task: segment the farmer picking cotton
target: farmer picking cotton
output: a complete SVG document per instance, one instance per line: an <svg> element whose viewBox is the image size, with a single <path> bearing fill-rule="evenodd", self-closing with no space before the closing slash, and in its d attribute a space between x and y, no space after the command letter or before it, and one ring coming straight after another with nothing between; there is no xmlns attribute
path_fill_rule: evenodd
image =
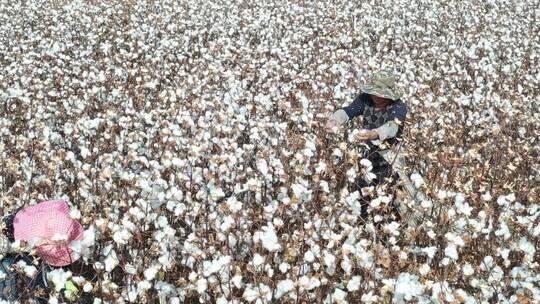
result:
<svg viewBox="0 0 540 304"><path fill-rule="evenodd" d="M393 164L399 164L398 153L399 142L402 137L405 118L408 110L406 104L400 99L401 93L397 87L397 77L391 70L383 70L373 74L370 78L360 84L361 93L355 98L351 104L334 112L326 124L326 131L333 133L337 132L338 127L342 126L350 120L358 116L363 118L362 123L363 129L358 132L357 140L367 143L370 148L368 159L372 165L372 172L375 176L374 180L357 179L356 184L359 191L365 187L382 184L386 178L390 178L395 182L399 175L393 171ZM364 197L362 205L362 218L367 218L367 205L371 199Z"/></svg>
<svg viewBox="0 0 540 304"><path fill-rule="evenodd" d="M69 207L65 201L61 200L54 200L40 203L36 205L25 208L16 213L13 223L15 240L22 240L34 246L38 255L46 262L53 266L65 266L71 264L81 256L74 252L70 247L71 242L82 240L84 231L82 225L77 221L71 218Z"/></svg>
<svg viewBox="0 0 540 304"><path fill-rule="evenodd" d="M21 209L14 214L4 217L4 233L0 235L0 254L2 258L0 271L5 274L0 283L0 299L7 299L12 300L17 299L19 294L23 290L17 287L23 285L25 290L32 291L37 295L48 289L48 285L46 271L47 267L39 267L41 271L34 267L31 256L12 247L12 243L19 241L25 243L35 250L36 254L48 265L57 267L68 266L80 258L80 252L75 252L72 248L75 242L83 241L84 229L79 222L71 218L69 205L64 200L51 200ZM14 269L14 265L27 265L24 271L26 275L21 275ZM45 300L36 295L36 300L41 303Z"/></svg>

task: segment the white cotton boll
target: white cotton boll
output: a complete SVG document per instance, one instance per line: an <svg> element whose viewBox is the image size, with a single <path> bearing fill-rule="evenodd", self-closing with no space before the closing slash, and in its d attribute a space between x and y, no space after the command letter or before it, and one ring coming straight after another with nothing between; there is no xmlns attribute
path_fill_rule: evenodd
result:
<svg viewBox="0 0 540 304"><path fill-rule="evenodd" d="M310 196L312 191L307 189L307 188L300 184L296 183L291 186L291 188L293 191L294 196L295 196L301 200L303 201L308 200Z"/></svg>
<svg viewBox="0 0 540 304"><path fill-rule="evenodd" d="M488 271L492 268L493 264L493 257L491 256L487 256L485 257L484 257L483 261L480 266L480 269L484 271Z"/></svg>
<svg viewBox="0 0 540 304"><path fill-rule="evenodd" d="M540 235L540 224L536 225L532 230L531 235L534 237L539 237Z"/></svg>
<svg viewBox="0 0 540 304"><path fill-rule="evenodd" d="M27 263L23 261L20 261L15 265L25 273L25 275L31 278L35 278L34 277L37 273L37 268L32 265L25 264Z"/></svg>
<svg viewBox="0 0 540 304"><path fill-rule="evenodd" d="M461 205L460 208L457 209L459 213L460 213L466 216L470 216L473 209L468 203L465 203Z"/></svg>
<svg viewBox="0 0 540 304"><path fill-rule="evenodd" d="M16 98L21 96L24 95L24 91L18 87L16 88L9 88L8 91L8 96L11 98Z"/></svg>
<svg viewBox="0 0 540 304"><path fill-rule="evenodd" d="M168 222L167 217L163 216L159 216L156 223L156 227L159 228L164 228L168 226Z"/></svg>
<svg viewBox="0 0 540 304"><path fill-rule="evenodd" d="M345 272L346 274L350 274L352 270L353 265L352 264L348 256L345 255L342 260L341 263L341 267Z"/></svg>
<svg viewBox="0 0 540 304"><path fill-rule="evenodd" d="M92 291L93 289L93 287L91 283L88 282L84 284L83 287L83 291L88 293Z"/></svg>
<svg viewBox="0 0 540 304"><path fill-rule="evenodd" d="M288 279L286 279L278 282L276 290L275 299L279 299L280 298L284 295L293 290L295 286L293 281Z"/></svg>
<svg viewBox="0 0 540 304"><path fill-rule="evenodd" d="M96 118L91 120L86 120L84 123L85 127L88 129L92 130L98 128L99 124L100 124L101 120L100 118Z"/></svg>
<svg viewBox="0 0 540 304"><path fill-rule="evenodd" d="M387 205L392 201L392 197L388 195L382 195L378 197L383 204Z"/></svg>
<svg viewBox="0 0 540 304"><path fill-rule="evenodd" d="M463 194L461 193L457 193L455 196L455 204L457 205L461 205L465 200L465 198Z"/></svg>
<svg viewBox="0 0 540 304"><path fill-rule="evenodd" d="M90 225L84 232L83 234L83 238L80 242L80 251L76 252L82 255L85 256L90 253L90 252L93 248L95 244L96 233L94 225Z"/></svg>
<svg viewBox="0 0 540 304"><path fill-rule="evenodd" d="M333 98L336 99L341 99L342 97L341 87L342 86L338 85L334 87L334 94Z"/></svg>
<svg viewBox="0 0 540 304"><path fill-rule="evenodd" d="M212 187L210 191L210 196L213 201L217 201L222 198L225 197L225 193L223 191L220 187Z"/></svg>
<svg viewBox="0 0 540 304"><path fill-rule="evenodd" d="M125 216L124 216L121 221L121 225L117 226L114 227L113 230L119 230L126 229L131 232L131 231L135 231L138 230L139 227L133 223L129 217ZM158 224L157 222L156 228L160 228L159 222Z"/></svg>
<svg viewBox="0 0 540 304"><path fill-rule="evenodd" d="M129 274L136 274L137 272L137 268L129 263L124 265L124 271Z"/></svg>
<svg viewBox="0 0 540 304"><path fill-rule="evenodd" d="M74 208L72 209L71 209L70 213L70 217L73 219L80 219L81 217L81 213L78 209Z"/></svg>
<svg viewBox="0 0 540 304"><path fill-rule="evenodd" d="M421 203L421 207L425 209L428 209L432 207L433 205L431 201L429 200L423 200Z"/></svg>
<svg viewBox="0 0 540 304"><path fill-rule="evenodd" d="M196 283L197 292L200 294L204 293L207 290L208 286L208 281L204 278L200 278Z"/></svg>
<svg viewBox="0 0 540 304"><path fill-rule="evenodd" d="M99 262L95 262L94 264L94 268L98 270L102 270L106 268L105 267L104 264L98 261Z"/></svg>
<svg viewBox="0 0 540 304"><path fill-rule="evenodd" d="M229 303L226 297L224 296L220 297L219 297L216 302L216 304L227 304Z"/></svg>
<svg viewBox="0 0 540 304"><path fill-rule="evenodd" d="M144 275L146 280L148 281L152 281L156 276L159 270L160 266L158 265L154 265L144 271Z"/></svg>
<svg viewBox="0 0 540 304"><path fill-rule="evenodd" d="M235 275L231 280L231 281L234 285L235 287L239 289L243 287L242 278L243 277L239 275Z"/></svg>
<svg viewBox="0 0 540 304"><path fill-rule="evenodd" d="M335 272L335 268L336 258L335 256L329 253L326 253L324 257L324 263L326 267L326 272L331 275Z"/></svg>
<svg viewBox="0 0 540 304"><path fill-rule="evenodd" d="M326 164L322 161L320 161L315 168L315 172L318 173L324 172L326 169Z"/></svg>
<svg viewBox="0 0 540 304"><path fill-rule="evenodd" d="M282 273L286 273L291 267L288 263L283 262L279 265L279 269Z"/></svg>
<svg viewBox="0 0 540 304"><path fill-rule="evenodd" d="M529 258L530 259L532 260L536 251L535 247L526 237L522 237L519 241L518 246L519 250L523 251Z"/></svg>
<svg viewBox="0 0 540 304"><path fill-rule="evenodd" d="M372 162L369 160L364 158L360 160L360 165L365 168L372 168Z"/></svg>
<svg viewBox="0 0 540 304"><path fill-rule="evenodd" d="M169 269L172 265L172 258L173 258L169 251L163 254L158 258L158 262L165 268L163 269Z"/></svg>
<svg viewBox="0 0 540 304"><path fill-rule="evenodd" d="M461 237L450 232L449 232L445 234L445 238L452 243L458 246L464 246L465 244L462 238Z"/></svg>
<svg viewBox="0 0 540 304"><path fill-rule="evenodd" d="M182 160L176 157L173 157L171 161L171 163L174 167L178 167L182 166L183 162Z"/></svg>
<svg viewBox="0 0 540 304"><path fill-rule="evenodd" d="M432 259L437 251L437 247L432 246L430 247L422 248L421 251L427 255L430 259Z"/></svg>
<svg viewBox="0 0 540 304"><path fill-rule="evenodd" d="M245 289L243 294L242 296L246 301L251 302L255 301L258 297L258 292L250 287Z"/></svg>
<svg viewBox="0 0 540 304"><path fill-rule="evenodd" d="M225 232L232 228L235 222L234 219L230 216L226 216L223 220L223 221L220 226L221 231Z"/></svg>
<svg viewBox="0 0 540 304"><path fill-rule="evenodd" d="M408 273L400 273L400 274L395 284L395 289L393 299L393 303L405 303L410 301L414 298L422 295L424 291L424 286L418 281L418 277L416 275L412 275Z"/></svg>
<svg viewBox="0 0 540 304"><path fill-rule="evenodd" d="M237 212L241 210L242 210L242 202L238 201L235 196L231 196L233 197L228 198L226 202L227 205L230 211L231 210L233 212Z"/></svg>
<svg viewBox="0 0 540 304"><path fill-rule="evenodd" d="M108 254L104 261L105 267L106 272L111 272L119 263L116 253L114 250L111 250Z"/></svg>
<svg viewBox="0 0 540 304"><path fill-rule="evenodd" d="M360 197L360 193L357 191L355 191L351 193L345 198L345 202L346 202L348 206L356 206L359 198Z"/></svg>
<svg viewBox="0 0 540 304"><path fill-rule="evenodd" d="M419 273L423 276L425 276L428 272L429 274L430 268L431 267L427 264L422 264L419 269Z"/></svg>
<svg viewBox="0 0 540 304"><path fill-rule="evenodd" d="M275 217L272 222L274 226L279 227L283 227L284 223L284 221L280 218Z"/></svg>
<svg viewBox="0 0 540 304"><path fill-rule="evenodd" d="M140 209L140 208L136 206L137 207L131 207L128 212L131 215L135 218L139 220L146 218L147 214Z"/></svg>
<svg viewBox="0 0 540 304"><path fill-rule="evenodd" d="M47 274L47 276L48 280L52 282L54 285L56 291L58 292L64 288L65 288L66 281L72 276L72 273L69 271L66 272L64 269L60 268L52 270Z"/></svg>
<svg viewBox="0 0 540 304"><path fill-rule="evenodd" d="M312 251L310 250L309 250L305 252L304 257L304 261L308 262L309 263L313 262L315 259L315 257Z"/></svg>
<svg viewBox="0 0 540 304"><path fill-rule="evenodd" d="M505 221L501 219L500 226L495 232L495 235L498 236L503 236L503 239L506 240L510 238L511 237L511 233Z"/></svg>
<svg viewBox="0 0 540 304"><path fill-rule="evenodd" d="M70 136L72 134L73 130L73 125L70 123L66 123L64 126L63 130L66 136Z"/></svg>
<svg viewBox="0 0 540 304"><path fill-rule="evenodd" d="M416 188L420 188L424 183L424 181L421 175L417 173L414 173L410 175L411 182L412 180Z"/></svg>
<svg viewBox="0 0 540 304"><path fill-rule="evenodd" d="M268 225L262 227L262 231L256 231L253 236L253 241L256 242L254 243L261 242L264 248L270 252L277 251L281 250L281 245L280 245L272 223L268 223Z"/></svg>
<svg viewBox="0 0 540 304"><path fill-rule="evenodd" d="M253 258L253 260L252 262L255 267L262 265L264 262L264 257L257 253L256 253Z"/></svg>
<svg viewBox="0 0 540 304"><path fill-rule="evenodd" d="M128 301L133 302L135 302L137 298L139 292L136 287L130 287L131 290L127 292L127 297ZM143 282L139 282L138 285L142 283Z"/></svg>
<svg viewBox="0 0 540 304"><path fill-rule="evenodd" d="M508 258L510 251L510 249L504 248L499 251L499 254L505 261L506 262Z"/></svg>
<svg viewBox="0 0 540 304"><path fill-rule="evenodd" d="M350 293L351 292L359 290L359 289L361 282L361 276L354 276L348 281L347 285L347 289Z"/></svg>
<svg viewBox="0 0 540 304"><path fill-rule="evenodd" d="M51 295L48 300L48 304L59 304L58 298L54 295ZM6 303L8 303L7 301Z"/></svg>
<svg viewBox="0 0 540 304"><path fill-rule="evenodd" d="M333 294L334 302L338 304L344 304L349 302L346 300L347 292L344 291L338 288L336 288Z"/></svg>
<svg viewBox="0 0 540 304"><path fill-rule="evenodd" d="M355 168L353 167L346 171L347 180L352 183L353 182L354 182L357 176L357 173Z"/></svg>
<svg viewBox="0 0 540 304"><path fill-rule="evenodd" d="M459 258L456 245L451 243L452 244L448 244L448 245L445 249L445 256L446 256L454 260L456 260Z"/></svg>
<svg viewBox="0 0 540 304"><path fill-rule="evenodd" d="M128 230L122 227L121 229L113 233L113 240L119 245L124 245L128 244L129 240L131 239L132 235Z"/></svg>
<svg viewBox="0 0 540 304"><path fill-rule="evenodd" d="M314 155L317 150L315 141L313 140L306 140L305 145L305 150L309 150L312 157Z"/></svg>
<svg viewBox="0 0 540 304"><path fill-rule="evenodd" d="M440 300L442 295L443 296L444 296L445 303L454 303L455 301L454 297L452 294L452 289L447 282L444 282L440 283L438 282L432 285L432 299L435 300Z"/></svg>
<svg viewBox="0 0 540 304"><path fill-rule="evenodd" d="M378 198L374 199L372 199L369 203L370 206L375 209L378 208L381 204L381 200Z"/></svg>
<svg viewBox="0 0 540 304"><path fill-rule="evenodd" d="M243 296L247 301L251 302L257 300L257 304L269 303L272 299L272 290L267 286L265 284L259 283L259 284L258 288L248 288L244 291Z"/></svg>
<svg viewBox="0 0 540 304"><path fill-rule="evenodd" d="M147 290L149 290L152 286L152 284L148 281L144 280L139 282L138 281L137 288L137 294L139 294L143 293Z"/></svg>
<svg viewBox="0 0 540 304"><path fill-rule="evenodd" d="M448 197L448 195L447 191L441 190L439 190L437 194L437 197L441 200L443 200Z"/></svg>
<svg viewBox="0 0 540 304"><path fill-rule="evenodd" d="M524 138L526 134L527 130L523 127L519 127L521 128L518 128L518 133L521 138Z"/></svg>
<svg viewBox="0 0 540 304"><path fill-rule="evenodd" d="M93 304L101 304L104 302L102 300L98 298L94 298Z"/></svg>
<svg viewBox="0 0 540 304"><path fill-rule="evenodd" d="M376 177L376 175L374 173L370 172L366 172L363 176L363 178L369 182L373 181Z"/></svg>
<svg viewBox="0 0 540 304"><path fill-rule="evenodd" d="M197 273L192 271L188 276L188 280L191 282L195 282L195 280L196 280L198 276L197 277Z"/></svg>
<svg viewBox="0 0 540 304"><path fill-rule="evenodd" d="M259 159L257 162L257 167L263 176L264 176L268 175L269 171L267 163L265 159Z"/></svg>
<svg viewBox="0 0 540 304"><path fill-rule="evenodd" d="M470 275L474 274L474 270L470 264L469 263L465 263L462 267L462 271L465 276L470 276Z"/></svg>
<svg viewBox="0 0 540 304"><path fill-rule="evenodd" d="M383 229L385 232L394 236L399 236L400 234L399 230L400 224L394 221L388 224L385 224Z"/></svg>
<svg viewBox="0 0 540 304"><path fill-rule="evenodd" d="M506 207L515 200L515 194L511 193L511 194L504 196L499 196L497 199L497 204L501 206L505 206Z"/></svg>
<svg viewBox="0 0 540 304"><path fill-rule="evenodd" d="M372 291L367 292L369 293L364 293L361 297L362 304L363 303L379 303L380 301L379 297L378 296L373 294L374 292Z"/></svg>
<svg viewBox="0 0 540 304"><path fill-rule="evenodd" d="M343 156L343 152L338 148L335 148L333 151L332 155L340 158Z"/></svg>
<svg viewBox="0 0 540 304"><path fill-rule="evenodd" d="M324 181L320 181L320 188L323 192L328 193L330 193L330 191L329 187L328 182Z"/></svg>
<svg viewBox="0 0 540 304"><path fill-rule="evenodd" d="M226 266L230 264L232 258L229 256L222 256L216 260L210 261L203 261L203 276L208 277L215 273L218 273L223 270Z"/></svg>
<svg viewBox="0 0 540 304"><path fill-rule="evenodd" d="M490 274L488 280L490 282L499 282L503 279L504 275L504 271L499 266L495 266L490 272Z"/></svg>
<svg viewBox="0 0 540 304"><path fill-rule="evenodd" d="M81 155L83 159L86 159L89 155L90 157L91 153L86 147L82 146L79 147L80 151L80 155Z"/></svg>

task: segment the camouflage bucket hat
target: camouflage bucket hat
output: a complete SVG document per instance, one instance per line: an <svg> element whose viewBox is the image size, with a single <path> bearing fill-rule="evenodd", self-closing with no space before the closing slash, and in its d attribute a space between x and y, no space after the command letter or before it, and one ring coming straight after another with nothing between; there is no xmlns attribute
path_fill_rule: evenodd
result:
<svg viewBox="0 0 540 304"><path fill-rule="evenodd" d="M364 81L360 85L360 89L365 93L389 99L396 100L400 98L402 94L399 90L396 85L397 79L396 75L390 70L383 70L373 74L373 75Z"/></svg>

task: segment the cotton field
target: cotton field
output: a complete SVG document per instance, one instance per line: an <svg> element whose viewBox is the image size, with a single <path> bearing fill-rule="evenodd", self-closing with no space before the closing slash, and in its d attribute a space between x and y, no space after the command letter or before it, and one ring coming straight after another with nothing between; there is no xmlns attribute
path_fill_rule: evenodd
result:
<svg viewBox="0 0 540 304"><path fill-rule="evenodd" d="M44 200L65 199L86 231L82 245L71 247L83 256L75 267L54 268L49 274L49 303L540 303L540 10L537 1L401 1L79 1L4 1L0 3L0 204L3 216ZM350 138L358 123L354 120L336 134L325 133L324 124L330 113L350 103L358 93L358 79L387 66L396 70L409 111L404 131L407 170L411 182L427 197L421 200L403 200L400 218L389 209L397 193L385 185L369 190L376 194L369 207L370 221L362 221L354 178L370 170L363 162L365 147ZM31 278L39 267L38 258L35 265L18 265ZM67 280L75 283L77 292L67 295ZM34 296L24 293L21 302Z"/></svg>

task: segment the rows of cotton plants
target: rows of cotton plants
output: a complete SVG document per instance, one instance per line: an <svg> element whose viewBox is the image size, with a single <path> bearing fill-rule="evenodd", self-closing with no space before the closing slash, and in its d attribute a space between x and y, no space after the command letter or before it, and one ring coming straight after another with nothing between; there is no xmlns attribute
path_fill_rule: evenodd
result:
<svg viewBox="0 0 540 304"><path fill-rule="evenodd" d="M0 204L4 216L24 206L51 199L66 199L93 245L83 252L83 268L56 269L51 278L50 303L68 302L62 289L70 276L78 287L77 303L161 302L166 303L495 303L531 303L540 301L540 162L540 33L540 11L535 1L238 1L45 1L0 1ZM358 126L354 121L336 135L323 132L327 116L350 102L358 92L357 78L387 67L396 69L409 111L405 127L405 150L410 178L428 199L403 203L422 212L420 220L398 219L389 207L396 193L384 185L373 190L369 222L361 221L359 195L353 180L371 168L362 161L365 147L352 140L351 132Z"/></svg>

